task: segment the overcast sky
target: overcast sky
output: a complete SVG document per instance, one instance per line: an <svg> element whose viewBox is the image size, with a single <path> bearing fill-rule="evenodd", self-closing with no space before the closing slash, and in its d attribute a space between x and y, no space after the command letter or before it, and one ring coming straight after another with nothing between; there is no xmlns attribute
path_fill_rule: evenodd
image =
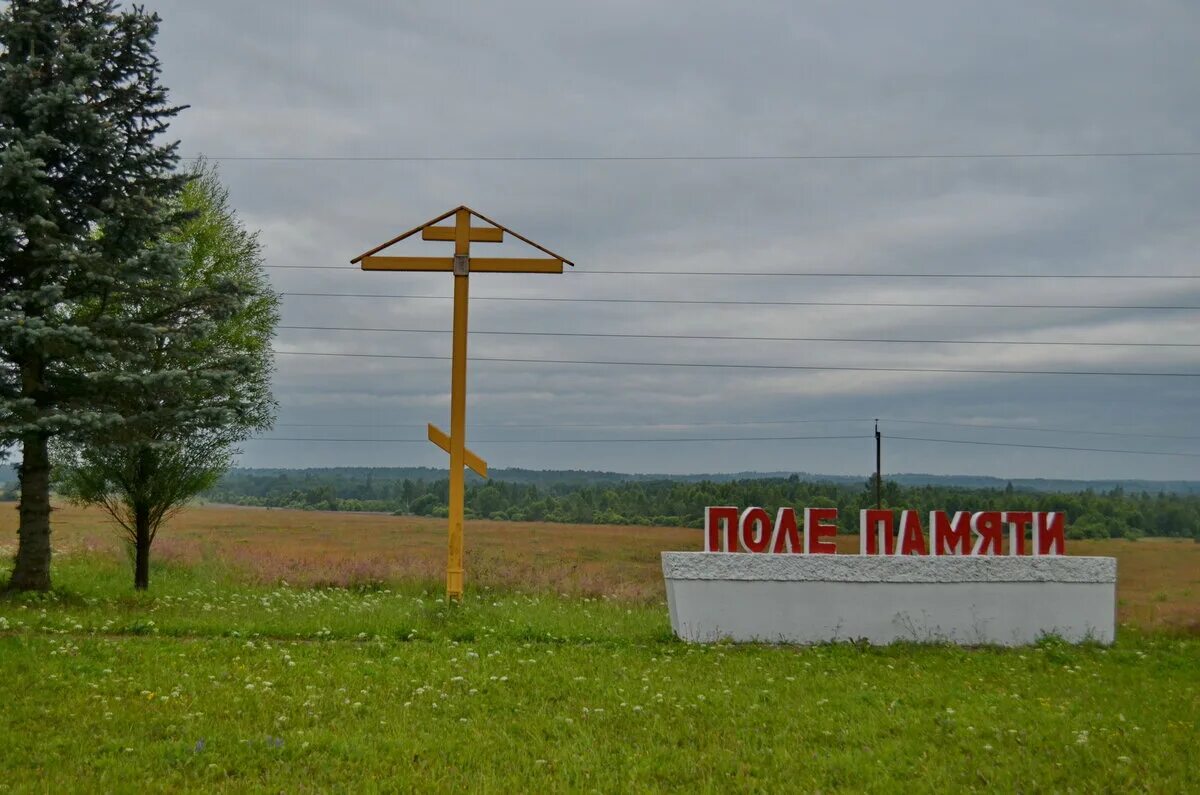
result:
<svg viewBox="0 0 1200 795"><path fill-rule="evenodd" d="M191 105L172 128L187 156L595 157L1200 151L1200 6L1193 2L646 3L490 3L264 0L156 1L148 4L164 17L158 49L173 99ZM1036 159L344 162L220 160L221 173L246 224L261 230L268 265L347 266L346 271L270 271L280 291L450 295L450 276L363 272L349 267L350 258L456 205L467 204L578 263L565 275L473 276L472 296L931 303L1199 305L1200 281L729 277L597 274L598 270L1200 274L1200 157ZM885 471L1010 476L1200 478L1200 459L903 441L890 436L1187 452L1200 449L1200 379L682 368L473 362L469 371L469 445L494 467L577 468L648 472L775 470L866 474L874 464L870 418L883 416ZM472 330L906 339L1200 343L1197 311L970 309L473 301ZM273 437L363 439L367 442L250 441L240 462L247 466L445 465L445 455L428 443L392 444L379 439L423 439L426 420L447 426L449 362L279 355L275 389L281 412ZM1200 372L1200 348L1096 347L630 339L477 335L469 340L472 357L883 367ZM448 330L449 301L287 296L283 324ZM279 350L449 355L449 334L280 330ZM865 438L674 443L500 444L496 440L832 436ZM1027 428L982 430L895 422L900 419ZM1039 432L1033 429L1074 429L1177 438ZM449 244L417 243L403 252L447 253ZM476 253L525 255L508 242Z"/></svg>

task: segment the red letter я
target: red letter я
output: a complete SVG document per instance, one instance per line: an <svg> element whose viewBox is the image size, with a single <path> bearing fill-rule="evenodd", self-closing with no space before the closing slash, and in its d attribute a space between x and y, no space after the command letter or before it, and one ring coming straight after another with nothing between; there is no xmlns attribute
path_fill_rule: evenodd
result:
<svg viewBox="0 0 1200 795"><path fill-rule="evenodd" d="M997 511L990 511L986 512L978 512L972 515L971 526L977 537L971 552L972 555L996 555L1001 554L1003 528L1002 513Z"/></svg>
<svg viewBox="0 0 1200 795"><path fill-rule="evenodd" d="M895 549L894 526L894 516L891 510L871 509L865 509L860 512L860 555L879 555L880 540L883 539L884 554L894 554Z"/></svg>
<svg viewBox="0 0 1200 795"><path fill-rule="evenodd" d="M738 508L729 506L715 507L710 506L705 509L705 552L737 551L737 533L739 513ZM722 521L724 525L723 535L721 529Z"/></svg>
<svg viewBox="0 0 1200 795"><path fill-rule="evenodd" d="M807 554L835 554L837 550L833 538L837 533L836 525L831 523L836 521L838 512L836 508L805 508L804 520L805 548Z"/></svg>
<svg viewBox="0 0 1200 795"><path fill-rule="evenodd" d="M757 553L767 552L771 541L772 527L770 515L761 507L751 507L742 512L740 523L740 535L743 549L748 552Z"/></svg>

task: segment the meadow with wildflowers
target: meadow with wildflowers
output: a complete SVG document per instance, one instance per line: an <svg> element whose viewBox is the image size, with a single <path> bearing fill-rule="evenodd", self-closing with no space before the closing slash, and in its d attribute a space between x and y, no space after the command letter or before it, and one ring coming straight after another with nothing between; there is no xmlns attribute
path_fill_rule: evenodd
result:
<svg viewBox="0 0 1200 795"><path fill-rule="evenodd" d="M149 594L131 591L126 560L102 550L77 547L56 557L54 593L0 596L0 791L273 791L761 789L875 791L937 791L971 789L1164 792L1200 790L1196 732L1200 719L1200 637L1184 628L1123 621L1114 647L1068 646L1052 639L1016 650L905 645L881 649L844 644L804 648L684 644L674 639L661 600L478 584L460 606L447 606L436 581L418 575L340 587L269 582L216 556L157 563Z"/></svg>

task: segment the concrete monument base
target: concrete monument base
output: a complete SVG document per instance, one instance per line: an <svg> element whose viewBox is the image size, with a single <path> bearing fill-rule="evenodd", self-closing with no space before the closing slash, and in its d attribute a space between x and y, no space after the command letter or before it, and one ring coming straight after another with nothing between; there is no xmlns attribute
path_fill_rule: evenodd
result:
<svg viewBox="0 0 1200 795"><path fill-rule="evenodd" d="M1114 641L1116 565L1114 558L1049 556L942 557L663 552L662 561L672 628L681 639L698 642L729 641L803 644L864 640L878 645L901 641L956 643L962 645L1025 645L1052 634L1073 642L1092 641L1108 644Z"/></svg>

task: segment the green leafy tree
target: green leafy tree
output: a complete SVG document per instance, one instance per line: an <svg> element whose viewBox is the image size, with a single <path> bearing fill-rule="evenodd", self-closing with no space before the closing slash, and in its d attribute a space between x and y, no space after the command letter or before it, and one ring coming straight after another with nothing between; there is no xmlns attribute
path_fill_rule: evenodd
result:
<svg viewBox="0 0 1200 795"><path fill-rule="evenodd" d="M0 446L18 445L21 450L18 549L9 586L19 589L50 588L50 440L119 427L125 421L109 400L143 385L122 374L121 363L140 355L158 327L170 321L181 302L172 301L181 262L172 246L153 245L173 227L176 209L171 203L186 179L175 173L177 144L158 141L180 108L171 106L159 79L160 66L153 49L159 18L140 9L118 10L111 0L14 0L0 7ZM140 299L158 294L152 306Z"/></svg>
<svg viewBox="0 0 1200 795"><path fill-rule="evenodd" d="M169 239L186 253L185 288L194 301L179 324L159 328L135 377L158 384L155 388L130 391L119 406L126 421L122 428L60 445L56 450L59 490L77 503L101 505L123 529L134 551L136 589L148 588L150 549L163 522L199 493L212 486L227 469L240 441L272 425L275 406L269 387L273 364L270 345L278 318L278 297L271 289L263 270L260 243L238 220L215 170L202 163L179 199L186 221Z"/></svg>

